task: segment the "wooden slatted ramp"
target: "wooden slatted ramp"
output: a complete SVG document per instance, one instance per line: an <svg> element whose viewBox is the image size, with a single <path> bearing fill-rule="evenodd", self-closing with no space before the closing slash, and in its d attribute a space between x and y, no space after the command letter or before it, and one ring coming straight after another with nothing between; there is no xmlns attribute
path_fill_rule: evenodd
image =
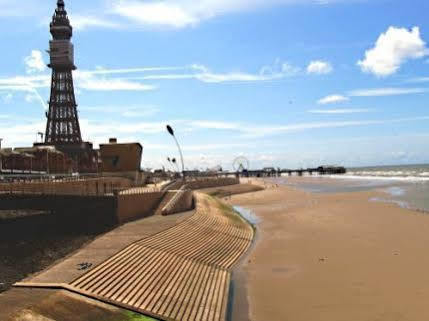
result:
<svg viewBox="0 0 429 321"><path fill-rule="evenodd" d="M181 223L169 229L135 243L115 255L86 274L77 279L66 287L71 290L92 297L166 320L189 321L225 321L230 278L229 270L249 247L253 238L253 230L246 222L233 213L219 207L219 203L206 195L197 194L197 209L195 214Z"/></svg>

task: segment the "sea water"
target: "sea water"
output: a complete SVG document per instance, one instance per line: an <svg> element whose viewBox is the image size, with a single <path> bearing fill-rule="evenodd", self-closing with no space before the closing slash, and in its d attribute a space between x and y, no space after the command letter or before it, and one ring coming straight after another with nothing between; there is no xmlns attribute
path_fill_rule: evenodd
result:
<svg viewBox="0 0 429 321"><path fill-rule="evenodd" d="M385 196L371 199L371 201L391 202L396 204L401 207L424 211L429 213L429 164L421 165L380 166L375 167L349 168L346 175L310 176L290 179L287 177L282 177L274 180L278 183L288 185L310 192L317 193L329 193L350 192L375 190L384 192Z"/></svg>

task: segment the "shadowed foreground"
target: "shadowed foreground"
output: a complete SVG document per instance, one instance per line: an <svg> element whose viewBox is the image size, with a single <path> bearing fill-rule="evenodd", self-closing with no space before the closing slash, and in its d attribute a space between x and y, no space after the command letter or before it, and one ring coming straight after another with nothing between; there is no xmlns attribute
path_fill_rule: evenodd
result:
<svg viewBox="0 0 429 321"><path fill-rule="evenodd" d="M46 287L64 289L125 308L166 320L208 320L212 321L225 320L229 290L230 270L244 252L248 249L253 238L253 230L245 221L228 207L207 195L197 193L197 206L196 213L177 225L164 231L135 242L106 261L70 283L40 283L24 282L17 285L27 287Z"/></svg>

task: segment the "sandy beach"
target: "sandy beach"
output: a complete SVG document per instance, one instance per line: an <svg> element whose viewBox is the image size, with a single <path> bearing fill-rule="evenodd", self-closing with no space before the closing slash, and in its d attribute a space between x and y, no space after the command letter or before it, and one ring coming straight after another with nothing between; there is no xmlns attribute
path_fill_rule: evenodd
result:
<svg viewBox="0 0 429 321"><path fill-rule="evenodd" d="M234 306L241 305L233 310L233 320L272 321L343 321L351 320L362 321L414 321L429 320L429 252L427 248L429 241L429 215L401 208L395 205L368 201L379 193L374 191L346 193L314 194L279 185L260 192L232 196L230 203L252 210L262 220L257 226L257 240L252 250L236 272L237 292L247 292L247 304L243 304L243 298L236 294Z"/></svg>

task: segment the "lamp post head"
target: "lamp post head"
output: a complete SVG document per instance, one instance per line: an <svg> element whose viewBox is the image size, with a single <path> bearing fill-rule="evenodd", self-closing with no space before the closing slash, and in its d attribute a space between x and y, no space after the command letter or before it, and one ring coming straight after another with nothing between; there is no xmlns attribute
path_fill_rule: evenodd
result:
<svg viewBox="0 0 429 321"><path fill-rule="evenodd" d="M170 135L174 136L174 131L170 125L168 125L166 126L168 133L169 131Z"/></svg>

